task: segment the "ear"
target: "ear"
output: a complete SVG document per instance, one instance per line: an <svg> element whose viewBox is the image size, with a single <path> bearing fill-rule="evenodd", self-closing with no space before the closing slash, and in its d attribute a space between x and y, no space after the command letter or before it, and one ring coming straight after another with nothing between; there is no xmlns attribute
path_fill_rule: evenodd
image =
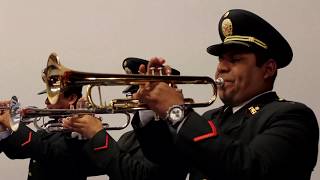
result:
<svg viewBox="0 0 320 180"><path fill-rule="evenodd" d="M75 94L73 94L68 97L68 101L69 105L75 105L76 102L78 98L79 97Z"/></svg>
<svg viewBox="0 0 320 180"><path fill-rule="evenodd" d="M275 60L273 59L269 59L263 64L264 74L264 78L267 79L275 75L277 71L277 64Z"/></svg>

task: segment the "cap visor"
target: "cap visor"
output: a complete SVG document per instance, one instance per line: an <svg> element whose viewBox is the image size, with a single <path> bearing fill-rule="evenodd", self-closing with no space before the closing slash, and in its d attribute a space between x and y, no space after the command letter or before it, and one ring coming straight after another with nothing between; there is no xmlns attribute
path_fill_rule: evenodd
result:
<svg viewBox="0 0 320 180"><path fill-rule="evenodd" d="M37 93L37 95L45 94L47 91L45 90L47 89L43 90Z"/></svg>
<svg viewBox="0 0 320 180"><path fill-rule="evenodd" d="M246 50L250 49L252 46L249 44L245 42L237 41L230 41L222 43L213 45L208 47L207 50L208 53L215 56L219 56L225 52L231 49L236 48L239 50L243 49Z"/></svg>
<svg viewBox="0 0 320 180"><path fill-rule="evenodd" d="M128 57L123 61L122 66L126 73L129 74L139 74L139 69L140 65L144 65L147 66L149 62L149 61L143 59L132 57ZM171 71L171 75L180 75L180 72L176 69L172 68Z"/></svg>
<svg viewBox="0 0 320 180"><path fill-rule="evenodd" d="M138 85L131 85L129 86L122 91L123 94L128 94L129 93L134 94L132 93L138 92L136 91L140 88L139 87Z"/></svg>

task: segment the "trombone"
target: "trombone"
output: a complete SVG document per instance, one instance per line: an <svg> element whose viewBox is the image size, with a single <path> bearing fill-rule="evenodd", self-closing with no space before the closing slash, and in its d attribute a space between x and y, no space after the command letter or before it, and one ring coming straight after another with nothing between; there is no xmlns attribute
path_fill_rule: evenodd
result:
<svg viewBox="0 0 320 180"><path fill-rule="evenodd" d="M144 110L149 108L146 105L140 102L136 99L113 99L109 104L103 103L102 104L100 88L99 90L100 106L92 100L92 88L96 86L99 88L101 86L133 85L140 85L149 82L165 82L169 84L208 84L212 86L212 95L207 102L200 102L196 103L190 98L185 98L185 104L191 107L206 107L211 105L217 98L217 86L223 86L223 79L219 78L216 80L206 76L176 76L178 75L162 76L145 75L135 74L109 74L95 73L75 71L65 67L60 63L58 55L55 53L50 53L47 63L47 67L44 69L42 77L46 85L49 103L55 104L58 99L60 91L69 86L81 86L88 85L86 96L90 104L95 108L104 108L111 112L120 112L118 113L132 112L138 110Z"/></svg>

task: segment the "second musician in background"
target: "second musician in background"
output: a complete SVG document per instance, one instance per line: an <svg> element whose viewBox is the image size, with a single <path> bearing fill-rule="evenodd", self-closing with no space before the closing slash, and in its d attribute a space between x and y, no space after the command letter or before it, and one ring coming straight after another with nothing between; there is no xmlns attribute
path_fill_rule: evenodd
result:
<svg viewBox="0 0 320 180"><path fill-rule="evenodd" d="M179 173L179 168L171 166L172 165L160 166L151 162L146 158L141 149L140 144L136 136L136 131L129 131L122 135L116 143L107 130L103 129L100 119L89 115L71 118L64 120L64 127L68 128L83 135L85 137L89 139L85 146L84 150L90 158L92 162L100 169L103 169L105 174L109 176L110 180L182 180L186 179L184 173ZM128 67L132 73L138 73L138 68L141 63L145 64L149 63L145 60L133 61L135 60L129 62L130 66ZM174 72L174 75L178 75L180 72L174 69L169 72ZM135 93L136 88L130 86L133 91L131 93Z"/></svg>

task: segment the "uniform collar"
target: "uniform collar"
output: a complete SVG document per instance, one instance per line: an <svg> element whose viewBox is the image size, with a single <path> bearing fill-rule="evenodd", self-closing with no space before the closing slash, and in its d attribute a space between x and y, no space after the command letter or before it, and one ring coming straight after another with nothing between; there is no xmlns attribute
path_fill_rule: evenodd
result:
<svg viewBox="0 0 320 180"><path fill-rule="evenodd" d="M234 113L241 109L243 107L251 102L255 101L256 99L260 99L259 97L263 96L263 95L271 93L271 94L275 94L275 92L273 91L268 91L264 92L260 94L259 94L245 102L238 106L236 106L232 108L232 112Z"/></svg>

